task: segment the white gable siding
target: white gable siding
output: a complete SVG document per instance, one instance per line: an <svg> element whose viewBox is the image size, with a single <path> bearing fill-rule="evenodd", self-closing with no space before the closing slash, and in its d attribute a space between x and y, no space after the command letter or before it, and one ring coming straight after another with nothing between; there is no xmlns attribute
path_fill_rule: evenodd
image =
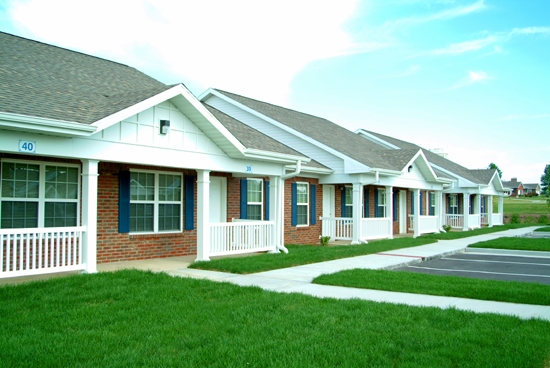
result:
<svg viewBox="0 0 550 368"><path fill-rule="evenodd" d="M266 121L216 96L211 96L203 102L215 108L236 119L272 138L296 150L304 155L313 159L334 170L336 174L340 173L344 173L344 163L343 159L331 154L309 142Z"/></svg>
<svg viewBox="0 0 550 368"><path fill-rule="evenodd" d="M143 111L107 128L91 136L90 139L95 139L104 141L125 143L156 147L169 148L193 152L218 154L225 155L223 151L215 144L191 121L178 109L168 101L162 103ZM170 120L170 131L167 135L160 134L160 120Z"/></svg>

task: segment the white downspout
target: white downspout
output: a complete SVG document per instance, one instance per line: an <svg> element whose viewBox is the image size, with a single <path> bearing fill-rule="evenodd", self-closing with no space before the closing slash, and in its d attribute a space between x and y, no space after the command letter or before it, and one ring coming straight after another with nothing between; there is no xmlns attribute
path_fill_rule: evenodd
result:
<svg viewBox="0 0 550 368"><path fill-rule="evenodd" d="M280 212L278 215L280 225L281 223L280 230L280 242L276 245L277 249L285 253L288 253L288 249L284 245L284 184L285 180L296 176L301 173L301 162L299 159L296 164L296 168L295 171L288 174L282 175L281 178L280 184L278 189L279 193L278 198L280 205Z"/></svg>

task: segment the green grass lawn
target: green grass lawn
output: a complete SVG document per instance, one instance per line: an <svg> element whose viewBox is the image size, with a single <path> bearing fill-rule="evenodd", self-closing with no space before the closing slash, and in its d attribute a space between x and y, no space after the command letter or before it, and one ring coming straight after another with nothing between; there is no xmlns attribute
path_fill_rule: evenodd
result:
<svg viewBox="0 0 550 368"><path fill-rule="evenodd" d="M509 230L510 229L514 229L533 226L536 226L536 224L507 224L503 225L489 227L484 227L468 231L451 231L446 233L444 232L436 234L430 234L422 235L421 238L435 239L442 240L447 240L460 239L468 237Z"/></svg>
<svg viewBox="0 0 550 368"><path fill-rule="evenodd" d="M550 305L550 285L505 281L473 279L454 276L447 276L423 274L403 271L354 269L327 275L322 275L313 280L313 283L349 287L412 293L477 299L526 304Z"/></svg>
<svg viewBox="0 0 550 368"><path fill-rule="evenodd" d="M528 214L533 215L550 214L550 209L546 202L546 197L539 196L537 197L518 197L520 198L506 197L504 199L504 211L506 215L519 214ZM498 212L498 201L494 200L494 213Z"/></svg>
<svg viewBox="0 0 550 368"><path fill-rule="evenodd" d="M550 232L550 226L546 227L544 227L536 229L535 231L544 232Z"/></svg>
<svg viewBox="0 0 550 368"><path fill-rule="evenodd" d="M330 246L292 245L287 246L289 253L265 254L261 254L248 257L223 258L209 261L192 263L189 267L201 269L243 274L254 273L283 268L344 258L377 253L379 252L410 247L437 242L435 239L423 238L420 237L415 239L411 238L402 238L390 240L386 240L372 241L367 244L355 245Z"/></svg>
<svg viewBox="0 0 550 368"><path fill-rule="evenodd" d="M550 238L534 238L512 237L505 237L481 242L469 245L470 248L480 248L503 249L516 250L539 251L543 251L550 252Z"/></svg>
<svg viewBox="0 0 550 368"><path fill-rule="evenodd" d="M230 367L387 367L392 366L425 367L542 367L550 365L550 322L487 314L479 314L451 309L423 308L355 300L320 299L303 295L268 292L258 288L244 287L201 280L175 278L167 275L130 270L111 273L80 275L21 285L0 287L0 366L5 367Z"/></svg>

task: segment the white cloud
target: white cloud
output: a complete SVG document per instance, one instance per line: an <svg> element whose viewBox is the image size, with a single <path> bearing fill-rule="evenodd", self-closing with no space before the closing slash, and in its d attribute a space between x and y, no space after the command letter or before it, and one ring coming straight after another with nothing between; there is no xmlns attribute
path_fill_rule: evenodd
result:
<svg viewBox="0 0 550 368"><path fill-rule="evenodd" d="M239 0L232 1L160 0L97 0L93 2L80 2L67 0L31 1L11 3L10 13L14 21L41 40L125 63L142 70L162 69L165 74L173 74L179 78L165 83L190 82L201 88L218 87L279 103L285 100L293 77L311 61L375 49L384 46L379 44L357 44L343 27L355 11L358 0L305 0L301 1L287 0L271 1Z"/></svg>
<svg viewBox="0 0 550 368"><path fill-rule="evenodd" d="M480 1L464 6L459 6L439 12L430 14L425 16L416 16L400 19L393 21L387 22L384 24L385 32L388 33L400 27L406 27L438 20L450 19L466 15L483 10L486 8L483 0L478 0Z"/></svg>
<svg viewBox="0 0 550 368"><path fill-rule="evenodd" d="M489 79L491 79L486 72L482 71L469 71L467 76L459 81L448 89L449 90L455 90L464 87L472 85L478 83L483 82Z"/></svg>
<svg viewBox="0 0 550 368"><path fill-rule="evenodd" d="M493 44L499 40L496 36L489 36L484 38L476 40L468 41L457 43L452 44L445 48L433 51L433 54L437 55L454 54L461 54L466 52L477 51L489 45Z"/></svg>

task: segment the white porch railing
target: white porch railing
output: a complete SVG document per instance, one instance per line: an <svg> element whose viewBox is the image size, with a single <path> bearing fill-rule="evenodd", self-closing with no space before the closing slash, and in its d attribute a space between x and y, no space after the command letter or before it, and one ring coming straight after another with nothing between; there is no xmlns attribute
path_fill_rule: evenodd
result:
<svg viewBox="0 0 550 368"><path fill-rule="evenodd" d="M436 233L440 231L437 226L438 219L437 216L433 216L419 215L419 235L423 234ZM410 225L409 230L414 230L414 215L409 215L410 221Z"/></svg>
<svg viewBox="0 0 550 368"><path fill-rule="evenodd" d="M451 226L451 228L458 228L462 229L463 227L463 215L459 214L446 214L444 217L445 224Z"/></svg>
<svg viewBox="0 0 550 368"><path fill-rule="evenodd" d="M393 232L391 218L387 217L383 218L361 218L361 232L360 239L380 239L389 238Z"/></svg>
<svg viewBox="0 0 550 368"><path fill-rule="evenodd" d="M480 228L481 226L481 215L479 214L470 214L468 218L468 227L471 228Z"/></svg>
<svg viewBox="0 0 550 368"><path fill-rule="evenodd" d="M86 269L82 259L82 235L87 230L84 226L78 227L41 228L19 229L0 229L0 278L26 276L42 274L80 270Z"/></svg>
<svg viewBox="0 0 550 368"><path fill-rule="evenodd" d="M482 213L480 214L481 216L481 225L488 225L489 223L489 214L487 213Z"/></svg>
<svg viewBox="0 0 550 368"><path fill-rule="evenodd" d="M210 249L209 256L215 256L248 253L264 251L275 250L276 246L273 242L273 238L275 230L275 223L272 221L258 221L243 220L229 223L210 223Z"/></svg>
<svg viewBox="0 0 550 368"><path fill-rule="evenodd" d="M330 240L352 240L353 230L353 218L343 218L321 217L320 219L322 222L322 236L330 236Z"/></svg>
<svg viewBox="0 0 550 368"><path fill-rule="evenodd" d="M493 226L502 225L504 225L503 217L501 213L493 213L492 216L492 222Z"/></svg>

